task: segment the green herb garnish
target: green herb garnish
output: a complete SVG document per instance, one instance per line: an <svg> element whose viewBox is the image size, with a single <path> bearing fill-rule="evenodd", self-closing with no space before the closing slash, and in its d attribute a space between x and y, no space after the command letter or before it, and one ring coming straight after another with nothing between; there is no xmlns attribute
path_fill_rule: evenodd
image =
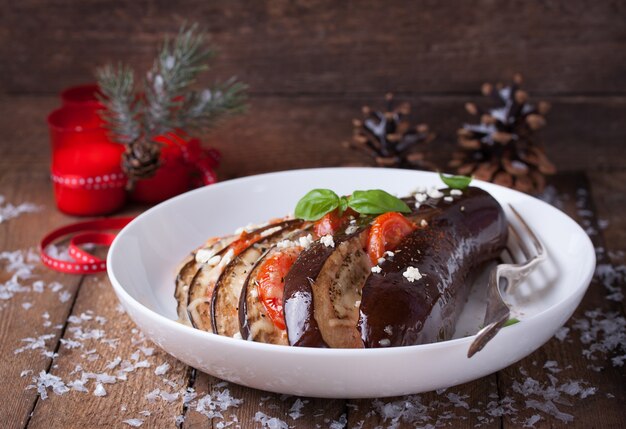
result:
<svg viewBox="0 0 626 429"><path fill-rule="evenodd" d="M503 327L505 327L513 325L520 322L517 318L510 318L504 323Z"/></svg>
<svg viewBox="0 0 626 429"><path fill-rule="evenodd" d="M345 197L346 196L339 197L336 193L331 190L325 189L314 189L308 193L297 203L294 214L298 218L311 221L319 220L323 216L339 207L339 214L343 213L348 207L361 214L382 214L388 212L395 212L408 213L412 210L400 199L384 191L380 190L354 191L351 196Z"/></svg>
<svg viewBox="0 0 626 429"><path fill-rule="evenodd" d="M462 190L468 187L473 178L471 177L459 175L446 175L439 173L441 179L449 188L454 189L458 189Z"/></svg>

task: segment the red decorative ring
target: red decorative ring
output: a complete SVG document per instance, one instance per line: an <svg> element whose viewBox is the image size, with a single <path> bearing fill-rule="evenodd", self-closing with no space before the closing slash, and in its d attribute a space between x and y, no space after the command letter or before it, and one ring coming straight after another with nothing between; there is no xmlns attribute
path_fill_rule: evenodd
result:
<svg viewBox="0 0 626 429"><path fill-rule="evenodd" d="M124 187L127 182L127 177L122 173L113 173L90 177L86 177L75 175L61 175L52 173L52 182L71 188L78 189L97 190Z"/></svg>
<svg viewBox="0 0 626 429"><path fill-rule="evenodd" d="M121 229L131 221L134 217L126 217L122 218L111 218L80 222L68 225L57 229L51 232L42 239L40 245L40 255L42 263L51 269L62 272L76 274L89 274L106 271L106 261L91 254L80 248L79 245L89 243L104 245L110 245L115 237L115 234L99 232L104 230ZM76 234L70 239L69 255L76 261L67 261L51 257L46 253L45 248L60 238L71 234ZM88 231L78 235L83 231Z"/></svg>

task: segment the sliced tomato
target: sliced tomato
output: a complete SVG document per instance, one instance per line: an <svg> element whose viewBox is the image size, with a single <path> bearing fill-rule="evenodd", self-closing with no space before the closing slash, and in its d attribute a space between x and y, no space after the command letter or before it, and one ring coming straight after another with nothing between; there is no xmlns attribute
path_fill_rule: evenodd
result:
<svg viewBox="0 0 626 429"><path fill-rule="evenodd" d="M356 217L357 213L349 207L340 217L338 209L333 210L325 215L314 224L314 232L318 238L328 234L333 235L344 226L347 225L351 217Z"/></svg>
<svg viewBox="0 0 626 429"><path fill-rule="evenodd" d="M383 257L385 251L394 250L405 236L418 227L401 214L396 212L388 212L375 218L370 229L367 248L370 259L373 265L377 265L379 258Z"/></svg>
<svg viewBox="0 0 626 429"><path fill-rule="evenodd" d="M229 246L229 250L233 250L233 256L236 256L251 245L258 241L262 238L262 234L251 234L245 231L244 231L237 240L236 240Z"/></svg>
<svg viewBox="0 0 626 429"><path fill-rule="evenodd" d="M257 289L259 297L265 308L268 315L275 326L282 330L286 329L283 308L284 279L294 263L302 249L298 247L275 253L267 258L262 264L257 275Z"/></svg>

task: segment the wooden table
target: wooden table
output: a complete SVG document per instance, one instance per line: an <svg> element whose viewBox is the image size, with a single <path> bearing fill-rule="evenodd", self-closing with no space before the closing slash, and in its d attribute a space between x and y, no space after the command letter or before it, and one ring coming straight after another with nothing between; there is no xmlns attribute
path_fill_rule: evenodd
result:
<svg viewBox="0 0 626 429"><path fill-rule="evenodd" d="M43 281L43 291L29 290L14 292L12 297L0 301L0 380L0 426L10 428L131 427L121 421L141 418L144 427L221 427L221 421L234 422L233 427L260 427L273 416L295 428L386 427L394 424L391 403L413 418L400 419L398 427L418 427L440 424L452 427L517 428L540 417L534 428L564 427L563 419L573 419L569 427L590 428L625 428L626 381L624 367L615 366L610 360L625 353L626 349L592 353L593 360L582 354L591 344L581 342L581 324L593 322L592 310L600 309L599 321L612 311L624 316L624 300L607 300L608 290L597 277L572 320L566 326L570 329L563 341L555 338L527 358L499 372L467 384L411 397L361 400L296 398L260 391L226 383L188 367L147 342L119 307L106 275L76 276L54 273L35 263L33 278L20 281L27 286L38 280ZM267 97L253 100L251 114L207 139L226 153L221 176L228 178L281 169L337 165L355 160L355 154L341 149L339 143L350 135L350 120L363 99L341 100L302 97L297 100ZM48 171L47 131L43 119L58 101L53 97L8 96L0 100L0 193L11 203L31 202L41 207L39 212L25 214L0 224L0 252L32 249L47 231L77 219L59 213L55 208ZM549 180L562 209L588 229L598 251L598 264L624 264L626 170L603 171L592 166L597 161L589 160L587 172L561 173ZM97 380L87 382L88 392L70 391L59 396L49 389L45 400L28 387L41 371L60 377L66 384L80 377L81 371L113 374L125 364L110 369L118 358L134 363L146 360L150 367L128 371L127 380L104 385L106 396L93 395ZM615 142L624 134L623 101L608 100L591 110L589 101L565 102L560 114L569 113L572 124L591 115ZM562 392L557 396L569 403L554 403L559 410L572 416L556 418L556 411L533 409L534 399L545 405L544 395L523 395L519 385L536 379L544 393L551 384L565 391L569 380L582 380L585 399ZM196 403L186 404L180 392L191 388L200 397L210 392L227 392L241 402L212 419L196 411ZM440 114L442 124L451 119L445 113L461 100L451 99L433 101L431 107ZM550 136L559 141L570 139L567 129L556 127ZM0 260L0 284L12 277L8 265ZM43 334L41 346L15 352ZM592 129L583 127L581 140L598 138ZM620 279L611 282L611 287L624 288L624 273ZM157 376L155 369L167 362L169 370ZM593 153L592 149L577 144L576 150ZM578 152L571 156L582 160L585 155ZM61 291L48 286L58 281ZM180 394L159 396L155 391ZM138 213L143 208L132 208L129 213Z"/></svg>

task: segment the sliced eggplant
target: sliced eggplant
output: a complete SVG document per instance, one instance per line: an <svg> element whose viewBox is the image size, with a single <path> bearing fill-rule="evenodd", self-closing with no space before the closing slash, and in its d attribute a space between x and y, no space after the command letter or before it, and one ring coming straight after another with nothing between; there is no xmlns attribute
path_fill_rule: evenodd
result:
<svg viewBox="0 0 626 429"><path fill-rule="evenodd" d="M189 287L194 277L203 263L197 260L198 252L204 253L206 258L218 253L235 240L233 235L227 237L219 238L195 251L184 259L180 266L176 280L175 297L177 301L177 311L179 318L177 322L192 326L187 309L189 302Z"/></svg>
<svg viewBox="0 0 626 429"><path fill-rule="evenodd" d="M243 339L273 344L285 345L289 344L286 330L279 327L272 321L270 316L259 296L258 287L261 272L266 261L284 254L295 259L303 249L298 245L284 247L282 246L273 246L257 261L244 283L241 293L239 305L239 317L240 333ZM310 235L311 227L292 232L286 239L288 242L297 243L301 237L306 237Z"/></svg>
<svg viewBox="0 0 626 429"><path fill-rule="evenodd" d="M368 256L363 249L363 235L368 233L366 229L363 232L341 242L327 259L315 281L311 283L313 297L314 317L324 342L331 348L362 348L363 344L357 326L359 318L359 307L361 300L361 291L365 280L371 271L371 264Z"/></svg>
<svg viewBox="0 0 626 429"><path fill-rule="evenodd" d="M463 191L463 195L452 202L439 202L437 212L428 222L428 226L416 230L403 239L392 258L380 264L381 272L370 274L363 287L360 313L359 328L365 347L380 347L414 345L449 339L454 332L454 327L470 289L467 279L471 271L485 261L496 258L504 248L507 236L507 222L502 208L492 196L477 188L469 188Z"/></svg>
<svg viewBox="0 0 626 429"><path fill-rule="evenodd" d="M238 236L235 240L202 265L195 275L189 287L188 310L190 321L195 328L207 331L212 333L211 302L215 285L225 267L231 262L236 255L235 252L239 253L244 250L253 245L257 241L246 241L242 236ZM269 224L244 234L249 237L254 236L258 237L259 239L263 237L264 232L283 228L278 224Z"/></svg>
<svg viewBox="0 0 626 429"><path fill-rule="evenodd" d="M304 221L298 220L289 220L276 226L277 230L267 229L265 237L243 251L230 262L223 270L216 283L212 297L211 310L213 332L221 335L232 336L240 332L239 319L239 304L241 292L245 282L251 270L259 258L271 247L278 242L283 240L305 225Z"/></svg>

